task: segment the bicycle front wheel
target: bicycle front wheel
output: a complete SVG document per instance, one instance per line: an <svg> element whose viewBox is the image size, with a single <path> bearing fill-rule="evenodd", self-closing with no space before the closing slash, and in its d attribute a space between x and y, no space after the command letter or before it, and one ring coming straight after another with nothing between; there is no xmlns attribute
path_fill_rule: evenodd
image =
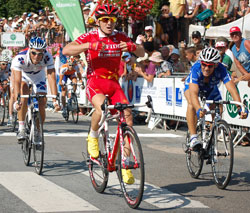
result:
<svg viewBox="0 0 250 213"><path fill-rule="evenodd" d="M3 94L1 94L0 97L0 126L3 125L5 116L5 97L4 99Z"/></svg>
<svg viewBox="0 0 250 213"><path fill-rule="evenodd" d="M42 173L44 157L44 139L43 126L41 116L39 112L36 112L35 115L32 126L33 129L32 134L33 151L34 159L34 164L36 173L40 175Z"/></svg>
<svg viewBox="0 0 250 213"><path fill-rule="evenodd" d="M143 154L140 141L135 131L132 127L128 126L126 126L123 131L123 136L125 143L129 143L130 145L130 149L129 164L125 164L125 169L122 160L121 151L119 151L118 158L118 168L117 172L123 194L126 201L126 202L130 208L136 208L139 206L143 196L144 188L145 175ZM123 179L122 172L123 168L126 173L126 170L130 169L133 175L135 180L133 184L127 184Z"/></svg>
<svg viewBox="0 0 250 213"><path fill-rule="evenodd" d="M28 118L28 114L27 112L25 119L25 129L27 136L25 140L23 142L21 147L22 149L24 164L27 166L29 166L31 153L31 143L29 135L30 133L31 124Z"/></svg>
<svg viewBox="0 0 250 213"><path fill-rule="evenodd" d="M78 121L78 116L79 118L78 112L79 114L79 109L78 105L77 96L74 94L72 94L71 101L72 99L71 103L72 111L72 116L74 123L77 123Z"/></svg>
<svg viewBox="0 0 250 213"><path fill-rule="evenodd" d="M232 140L230 128L226 121L222 120L218 122L218 124L217 131L214 131L212 142L212 150L211 148L212 156L212 164L211 164L213 176L216 186L220 189L225 189L227 185L228 185L230 181L233 168L234 153Z"/></svg>
<svg viewBox="0 0 250 213"><path fill-rule="evenodd" d="M203 166L204 158L203 160L202 153L202 149L196 150L198 151L193 151L188 148L189 147L190 139L190 135L189 130L186 137L186 161L188 170L192 178L193 178L197 179L201 173ZM201 139L202 133L202 129L200 125L198 125L197 128L197 139L201 141L202 137Z"/></svg>
<svg viewBox="0 0 250 213"><path fill-rule="evenodd" d="M89 164L88 165L91 182L95 190L99 193L103 193L106 188L108 182L109 174L108 170L107 169L108 162L107 162L106 143L106 137L104 131L105 130L102 130L99 139L99 156L96 160L98 161L95 161L91 160L89 154L88 155Z"/></svg>

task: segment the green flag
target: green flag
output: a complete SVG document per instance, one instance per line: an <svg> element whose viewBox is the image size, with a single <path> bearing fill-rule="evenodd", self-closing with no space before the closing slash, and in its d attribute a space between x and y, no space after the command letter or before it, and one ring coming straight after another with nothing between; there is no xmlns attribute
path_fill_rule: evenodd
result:
<svg viewBox="0 0 250 213"><path fill-rule="evenodd" d="M82 12L79 0L50 0L53 6L56 11L59 18L70 37L72 39L70 40L75 40L77 37L86 32L85 28L85 24L83 18Z"/></svg>

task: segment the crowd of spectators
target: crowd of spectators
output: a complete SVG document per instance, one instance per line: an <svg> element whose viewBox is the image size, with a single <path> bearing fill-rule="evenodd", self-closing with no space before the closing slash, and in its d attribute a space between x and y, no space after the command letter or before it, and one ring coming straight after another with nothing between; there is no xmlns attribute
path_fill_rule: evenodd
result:
<svg viewBox="0 0 250 213"><path fill-rule="evenodd" d="M62 24L57 15L55 11L50 11L48 7L47 7L42 10L39 10L38 13L29 12L25 12L21 15L16 15L13 17L4 17L0 19L0 32L21 32L25 34L26 42L27 40L28 42L31 37L36 36L42 37L46 39L47 44L60 43L64 43L65 41L65 32Z"/></svg>

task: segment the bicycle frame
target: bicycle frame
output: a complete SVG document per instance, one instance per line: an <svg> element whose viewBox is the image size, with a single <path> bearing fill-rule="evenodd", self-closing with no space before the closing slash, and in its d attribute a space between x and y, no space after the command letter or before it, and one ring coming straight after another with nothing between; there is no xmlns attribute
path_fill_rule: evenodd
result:
<svg viewBox="0 0 250 213"><path fill-rule="evenodd" d="M124 110L118 110L117 114L112 115L108 113L108 109L114 109L114 105L109 105L106 110L103 111L103 113L100 123L99 121L99 126L98 133L100 136L101 131L104 130L105 135L104 139L107 145L105 148L106 150L107 158L108 162L107 169L110 173L117 170L115 163L119 148L119 144L121 149L122 163L123 168L129 169L130 168L139 168L138 162L136 158L135 153L133 149L133 146L130 146L130 147L135 163L134 165L128 166L125 165L124 150L123 146L125 143L123 136L123 129L126 125L127 126L124 113ZM118 123L116 133L115 140L113 146L112 151L110 151L109 130L108 122L113 119L118 119ZM97 164L101 166L102 164L101 162L96 159L90 156L90 160ZM130 106L132 107L130 108L137 107L142 107L147 105L145 104L135 104ZM130 145L131 141L129 139L128 141L129 145ZM152 107L151 105L151 109L149 114L151 114Z"/></svg>

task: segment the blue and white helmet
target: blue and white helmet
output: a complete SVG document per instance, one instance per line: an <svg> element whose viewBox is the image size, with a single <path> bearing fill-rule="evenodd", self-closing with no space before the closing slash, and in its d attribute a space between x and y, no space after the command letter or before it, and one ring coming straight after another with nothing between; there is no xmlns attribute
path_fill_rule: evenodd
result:
<svg viewBox="0 0 250 213"><path fill-rule="evenodd" d="M46 43L42 38L38 37L34 37L30 39L29 44L29 48L38 49L46 49L47 45Z"/></svg>

